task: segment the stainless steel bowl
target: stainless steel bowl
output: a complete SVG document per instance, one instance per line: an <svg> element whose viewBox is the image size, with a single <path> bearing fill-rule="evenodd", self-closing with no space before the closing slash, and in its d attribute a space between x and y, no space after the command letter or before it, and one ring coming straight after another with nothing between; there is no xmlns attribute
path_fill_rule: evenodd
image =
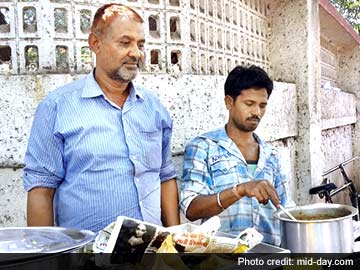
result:
<svg viewBox="0 0 360 270"><path fill-rule="evenodd" d="M357 209L351 206L346 205L317 203L319 204L315 204L288 208L289 212L297 218L301 218L300 220L294 221L288 218L283 212L279 211L274 213L274 217L280 220L281 236L281 246L289 250L294 253L351 253L353 250L354 237L353 236L353 224L352 217L357 214Z"/></svg>

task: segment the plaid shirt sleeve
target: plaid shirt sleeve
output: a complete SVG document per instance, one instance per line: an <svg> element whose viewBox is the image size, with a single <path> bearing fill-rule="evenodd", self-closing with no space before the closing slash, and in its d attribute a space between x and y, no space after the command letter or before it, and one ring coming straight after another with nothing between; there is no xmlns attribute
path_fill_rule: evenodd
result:
<svg viewBox="0 0 360 270"><path fill-rule="evenodd" d="M183 173L183 180L180 197L180 207L182 211L186 214L187 209L193 199L199 195L208 195L212 193L209 187L213 186L211 177L210 176L207 164L208 148L208 144L205 139L200 138L196 138L188 144L185 148L184 158Z"/></svg>
<svg viewBox="0 0 360 270"><path fill-rule="evenodd" d="M291 207L296 206L295 202L293 201L292 196L288 182L282 168L280 160L278 156L276 156L276 163L277 167L274 176L274 186L277 191L280 198L281 204L282 205L286 207Z"/></svg>

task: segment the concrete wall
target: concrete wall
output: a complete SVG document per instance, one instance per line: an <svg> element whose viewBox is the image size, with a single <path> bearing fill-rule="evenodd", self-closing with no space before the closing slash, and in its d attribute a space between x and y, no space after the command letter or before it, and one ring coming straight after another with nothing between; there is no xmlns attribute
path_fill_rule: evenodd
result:
<svg viewBox="0 0 360 270"><path fill-rule="evenodd" d="M25 211L26 195L22 187L21 176L25 151L35 109L38 103L49 91L79 77L67 75L18 75L16 76L0 76L3 87L0 93L1 112L0 123L1 128L0 137L0 174L1 192L6 195L0 197L1 208L0 213L4 218L0 219L0 226L9 226L25 224ZM181 76L142 74L136 79L136 83L145 84L155 92L169 110L174 122L174 130L172 142L172 150L177 173L181 177L182 171L182 157L185 144L193 137L210 129L224 125L227 120L227 112L223 102L224 94L223 85L226 77L218 76L185 75ZM284 158L284 168L290 179L294 180L294 140L290 138L297 133L296 118L296 89L293 84L275 83L275 88L269 100L269 106L261 124L258 129L258 133L269 141L273 141L274 146L279 146L279 151ZM13 211L16 205L17 210Z"/></svg>
<svg viewBox="0 0 360 270"><path fill-rule="evenodd" d="M0 154L1 166L0 171L1 195L0 224L6 226L25 225L25 211L26 195L22 187L22 171L24 155L34 112L37 104L47 93L55 88L81 76L59 75L23 75L21 76L0 76L0 80L3 86L3 90L0 95L1 109L0 125L2 128L0 134ZM209 129L223 125L227 119L227 112L223 104L223 84L226 77L214 76L197 76L185 75L176 77L168 75L155 76L142 73L137 79L137 83L144 83L154 90L169 110L174 120L174 131L172 145L172 150L178 175L181 176L182 156L185 144L194 136ZM280 83L275 83L275 88L270 98L267 111L257 131L260 135L278 149L283 161L283 167L288 177L294 200L298 199L296 195L298 191L296 177L296 141L298 124L297 103L297 90L294 84ZM324 125L327 129L323 133L322 151L329 167L335 165L348 157L352 153L351 138L351 124L355 118L355 97L351 94L334 91L323 92L322 100L325 105L322 116Z"/></svg>
<svg viewBox="0 0 360 270"><path fill-rule="evenodd" d="M351 29L347 28L341 17L327 1L299 0L292 1L268 1L269 6L270 44L270 74L276 79L295 83L297 90L297 127L298 131L295 142L296 153L295 163L296 173L295 180L298 203L305 204L318 199L309 196L308 189L321 183L323 171L359 153L359 135L357 121L358 117L356 108L358 103L357 98L359 86L359 47L358 38L349 34ZM341 177L335 174L330 177L339 185L344 182ZM358 181L358 175L353 167L349 165L350 174ZM345 202L347 198L341 197L336 200ZM330 87L325 86L328 79ZM345 94L342 90L353 94Z"/></svg>
<svg viewBox="0 0 360 270"><path fill-rule="evenodd" d="M320 83L319 63L320 51L319 14L319 6L318 1L308 0L296 0L294 1L269 1L270 8L269 13L269 19L271 28L270 47L270 60L271 64L270 73L276 79L280 79L289 82L295 82L297 89L298 135L296 142L296 173L297 191L296 195L298 202L303 204L309 201L308 190L312 185L320 182L321 178L321 171L323 167L322 160L318 158L321 154L320 144L321 146Z"/></svg>
<svg viewBox="0 0 360 270"><path fill-rule="evenodd" d="M26 226L26 193L22 186L22 169L0 168L0 227L7 226Z"/></svg>
<svg viewBox="0 0 360 270"><path fill-rule="evenodd" d="M324 169L327 170L332 168L336 166L340 163L352 156L353 152L352 141L352 131L353 127L350 125L324 130L322 132L322 145L321 145L323 156L323 160L326 160L326 164L324 165ZM335 171L337 172L332 173L327 176L328 180L335 183L337 186L341 186L343 183L343 179L339 171ZM335 202L345 202L349 201L348 198L347 193L342 192L335 196L334 199ZM353 168L354 164L348 164L345 168L348 173L350 178L354 177L354 172Z"/></svg>
<svg viewBox="0 0 360 270"><path fill-rule="evenodd" d="M338 79L340 87L345 91L351 93L355 96L356 100L355 102L356 106L355 110L356 112L356 122L353 128L352 137L353 155L360 155L360 121L359 123L360 115L360 98L359 100L360 92L360 49L358 44L350 49L342 52L339 58ZM353 173L354 181L356 182L357 190L360 190L360 173ZM354 166L353 171L358 172L360 171L360 160L356 160Z"/></svg>

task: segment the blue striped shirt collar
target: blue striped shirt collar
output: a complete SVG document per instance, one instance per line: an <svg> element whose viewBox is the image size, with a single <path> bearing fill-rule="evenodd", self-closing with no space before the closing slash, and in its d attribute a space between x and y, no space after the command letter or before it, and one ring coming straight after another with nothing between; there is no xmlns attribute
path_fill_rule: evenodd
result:
<svg viewBox="0 0 360 270"><path fill-rule="evenodd" d="M97 97L103 95L104 97L104 94L101 88L97 82L94 77L94 71L88 74L85 79L85 87L83 88L81 97L86 98L90 98ZM129 85L129 90L130 88L129 95L129 100L133 101L137 99L144 100L144 97L142 93L137 89L136 88L132 82L130 82Z"/></svg>

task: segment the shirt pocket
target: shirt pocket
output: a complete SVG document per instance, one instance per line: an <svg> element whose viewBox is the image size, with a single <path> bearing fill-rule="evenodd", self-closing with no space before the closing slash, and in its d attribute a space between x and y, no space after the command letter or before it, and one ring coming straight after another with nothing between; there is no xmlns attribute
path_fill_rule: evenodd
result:
<svg viewBox="0 0 360 270"><path fill-rule="evenodd" d="M220 160L210 165L211 174L216 192L219 192L225 189L230 187L234 184L238 182L238 175L237 168L238 162L235 160Z"/></svg>
<svg viewBox="0 0 360 270"><path fill-rule="evenodd" d="M157 170L159 170L161 166L162 162L162 130L160 129L158 130L141 130L140 133L140 138L138 138L139 142L142 146L143 157L144 161L144 165L150 169Z"/></svg>

